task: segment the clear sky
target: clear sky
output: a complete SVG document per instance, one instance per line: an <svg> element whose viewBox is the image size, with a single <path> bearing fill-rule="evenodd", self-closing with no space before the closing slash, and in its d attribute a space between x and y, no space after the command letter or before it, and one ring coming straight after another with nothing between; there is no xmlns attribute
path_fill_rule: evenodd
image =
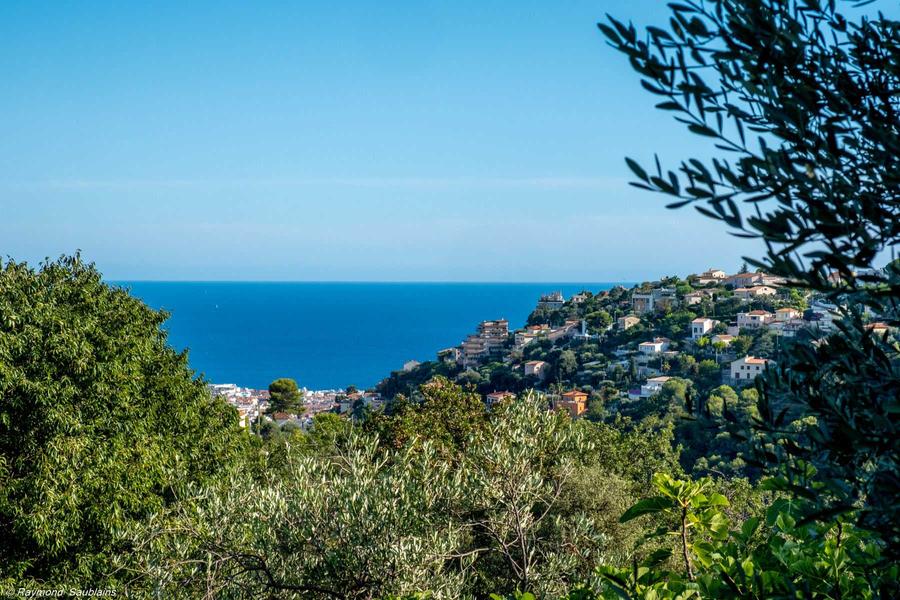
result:
<svg viewBox="0 0 900 600"><path fill-rule="evenodd" d="M742 254L756 254L757 245L734 238L692 210L666 211L663 197L629 188L625 154L648 162L656 150L670 162L706 149L657 110L622 57L606 45L594 24L607 12L643 24L664 22L664 3L658 0L381 1L47 2L5 0L0 6L0 254L31 261L80 249L111 279L583 281L636 280L715 267L736 270Z"/></svg>

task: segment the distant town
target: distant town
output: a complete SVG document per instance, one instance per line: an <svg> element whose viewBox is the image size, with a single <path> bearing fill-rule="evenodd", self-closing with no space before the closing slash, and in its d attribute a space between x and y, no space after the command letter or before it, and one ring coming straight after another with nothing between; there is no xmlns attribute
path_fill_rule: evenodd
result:
<svg viewBox="0 0 900 600"><path fill-rule="evenodd" d="M652 398L662 393L669 382L681 381L706 394L720 386L742 389L775 363L780 349L791 343L817 344L835 328L843 308L788 284L783 279L761 272L745 271L730 275L715 267L701 273L646 282L628 289L621 287L595 292L585 290L568 298L555 291L541 296L523 328L512 330L504 317L483 321L459 345L438 351L433 361L409 361L372 389L303 390L303 414L269 411L269 391L246 388L233 384L209 384L210 393L223 398L238 411L241 425L250 428L263 422L279 427L311 428L317 413L334 413L354 418L381 409L397 394L416 397L417 387L438 374L477 389L489 407L527 389L545 395L550 409L567 411L573 419L588 416L594 404L599 419L629 403ZM894 333L874 315L869 315L872 334L884 336Z"/></svg>

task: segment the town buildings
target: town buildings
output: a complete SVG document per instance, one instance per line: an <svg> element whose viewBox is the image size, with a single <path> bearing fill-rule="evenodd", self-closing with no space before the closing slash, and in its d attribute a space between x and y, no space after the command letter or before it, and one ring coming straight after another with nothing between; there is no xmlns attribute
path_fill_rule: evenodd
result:
<svg viewBox="0 0 900 600"><path fill-rule="evenodd" d="M476 334L468 336L461 345L460 350L459 364L466 368L476 366L493 358L498 358L509 338L508 320L504 319L485 321L479 324Z"/></svg>

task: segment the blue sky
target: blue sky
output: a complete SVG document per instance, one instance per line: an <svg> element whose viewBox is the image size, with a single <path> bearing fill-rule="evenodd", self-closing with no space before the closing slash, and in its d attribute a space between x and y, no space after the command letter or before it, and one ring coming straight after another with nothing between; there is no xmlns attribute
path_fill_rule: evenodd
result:
<svg viewBox="0 0 900 600"><path fill-rule="evenodd" d="M742 254L755 254L755 243L736 239L691 210L666 211L663 198L630 188L623 155L650 161L655 150L668 162L707 150L654 107L625 61L604 43L594 24L607 12L643 25L665 21L663 2L643 0L426 2L39 2L7 0L0 4L0 112L0 254L32 261L80 248L111 279L576 281L636 280L715 267L737 269Z"/></svg>

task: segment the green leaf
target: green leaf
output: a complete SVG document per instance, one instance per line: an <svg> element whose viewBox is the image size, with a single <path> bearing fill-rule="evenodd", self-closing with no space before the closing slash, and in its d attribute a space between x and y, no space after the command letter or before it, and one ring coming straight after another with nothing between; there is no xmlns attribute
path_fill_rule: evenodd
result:
<svg viewBox="0 0 900 600"><path fill-rule="evenodd" d="M646 172L637 162L630 158L626 157L625 159L626 163L633 173L640 179L646 182L650 180Z"/></svg>
<svg viewBox="0 0 900 600"><path fill-rule="evenodd" d="M665 497L657 496L644 499L636 503L625 512L620 519L620 523L624 523L646 514L654 514L673 508L673 502Z"/></svg>

